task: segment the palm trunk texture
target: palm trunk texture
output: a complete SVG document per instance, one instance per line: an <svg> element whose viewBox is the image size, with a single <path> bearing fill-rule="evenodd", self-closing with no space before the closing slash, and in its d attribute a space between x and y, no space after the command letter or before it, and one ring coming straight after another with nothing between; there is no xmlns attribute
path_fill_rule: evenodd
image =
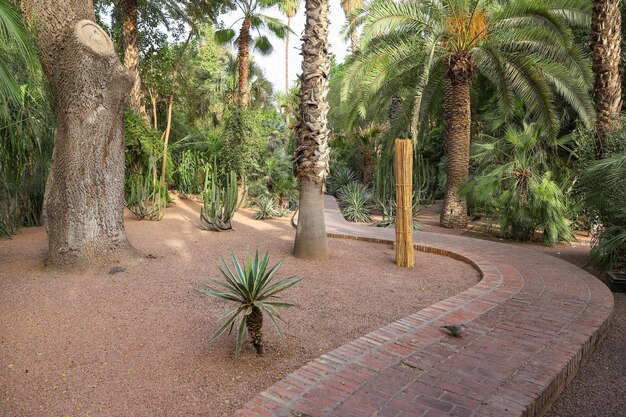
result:
<svg viewBox="0 0 626 417"><path fill-rule="evenodd" d="M239 82L238 87L239 99L239 103L242 108L247 108L249 101L248 83L249 73L249 57L250 35L250 28L251 24L250 17L246 16L243 21L238 40L238 62Z"/></svg>
<svg viewBox="0 0 626 417"><path fill-rule="evenodd" d="M619 69L621 53L620 49L621 37L621 23L620 4L619 0L595 0L593 4L591 45L592 59L592 67L594 75L594 94L596 111L597 155L601 158L605 152L605 141L606 135L614 131L619 127L617 121L622 106L620 73Z"/></svg>
<svg viewBox="0 0 626 417"><path fill-rule="evenodd" d="M324 259L328 257L328 249L325 228L323 200L323 187L328 171L329 152L327 118L329 107L327 102L329 66L328 43L329 9L328 0L307 0L305 4L306 12L306 20L302 50L303 59L302 64L299 117L297 127L297 144L294 156L294 168L300 182L299 215L294 250L294 257L305 259Z"/></svg>
<svg viewBox="0 0 626 417"><path fill-rule="evenodd" d="M470 102L470 92L472 80L475 70L473 63L465 57L456 58L452 56L446 64L446 73L447 83L444 93L444 123L446 146L448 160L447 175L447 185L440 220L440 226L448 228L465 228L467 224L467 206L466 199L459 194L459 187L468 178L470 149L470 127L471 123Z"/></svg>
<svg viewBox="0 0 626 417"><path fill-rule="evenodd" d="M139 69L138 25L138 0L122 0L120 5L122 16L122 45L124 52L124 64L135 76L135 81L130 91L129 106L145 120L149 122L141 89L141 81Z"/></svg>

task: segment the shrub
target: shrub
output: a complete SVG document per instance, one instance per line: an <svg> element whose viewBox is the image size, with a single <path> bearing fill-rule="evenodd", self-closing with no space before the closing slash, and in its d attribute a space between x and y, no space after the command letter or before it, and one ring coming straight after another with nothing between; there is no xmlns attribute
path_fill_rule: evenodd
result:
<svg viewBox="0 0 626 417"><path fill-rule="evenodd" d="M462 188L462 193L468 197L468 202L478 209L484 210L486 217L499 224L502 236L524 241L533 240L538 229L543 232L543 242L548 245L552 245L559 241L569 241L572 237L571 222L567 217L567 195L554 179L555 162L551 161L542 132L537 125L526 125L522 132L509 128L502 138L483 137L483 141L475 145L473 159L477 165L476 178L467 182Z"/></svg>
<svg viewBox="0 0 626 417"><path fill-rule="evenodd" d="M371 217L369 207L371 200L371 195L367 188L361 184L355 181L353 181L343 186L339 191L339 198L341 205L341 210L345 219L352 222L371 222Z"/></svg>
<svg viewBox="0 0 626 417"><path fill-rule="evenodd" d="M258 250L252 260L250 256L246 257L245 263L240 263L234 254L230 254L232 269L222 257L222 266L217 267L226 282L208 278L209 283L204 283L196 290L204 295L234 302L236 306L225 311L219 319L224 321L211 337L211 341L215 340L229 328L229 335L238 319L235 353L237 357L240 353L245 327L246 328L258 355L264 353L263 337L263 313L267 314L282 339L283 335L277 320L281 317L276 313L277 308L293 306L291 304L277 300L277 294L299 283L302 278L288 277L275 283L271 282L285 260L282 260L268 270L269 256L267 252L260 260Z"/></svg>

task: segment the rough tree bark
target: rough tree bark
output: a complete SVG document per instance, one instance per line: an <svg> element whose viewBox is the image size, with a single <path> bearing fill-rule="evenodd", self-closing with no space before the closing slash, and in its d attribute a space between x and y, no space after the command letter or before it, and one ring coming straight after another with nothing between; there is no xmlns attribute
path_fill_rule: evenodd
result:
<svg viewBox="0 0 626 417"><path fill-rule="evenodd" d="M605 151L605 136L615 130L618 126L617 120L622 107L621 88L621 82L619 68L621 53L620 47L621 39L621 17L619 0L597 0L593 2L591 43L592 59L592 65L594 76L594 93L596 112L597 155L600 159Z"/></svg>
<svg viewBox="0 0 626 417"><path fill-rule="evenodd" d="M448 162L447 173L447 185L440 220L440 226L448 228L465 228L467 224L467 206L466 199L459 194L459 187L467 179L469 170L471 113L470 112L470 93L473 76L475 72L475 65L466 57L451 57L446 63L446 74L447 82L444 93L444 124Z"/></svg>
<svg viewBox="0 0 626 417"><path fill-rule="evenodd" d="M248 83L249 73L249 62L250 32L251 23L250 16L246 16L245 15L237 42L238 46L238 62L239 82L238 87L239 103L242 108L247 108L249 101Z"/></svg>
<svg viewBox="0 0 626 417"><path fill-rule="evenodd" d="M141 89L141 81L139 69L138 25L138 0L121 0L120 6L122 17L122 47L124 51L124 64L135 76L135 81L130 91L129 106L145 120L149 121L145 106L143 95Z"/></svg>
<svg viewBox="0 0 626 417"><path fill-rule="evenodd" d="M62 0L22 0L22 7L25 17L36 29L42 65L54 89L57 131L51 169L47 182L44 200L44 214L49 240L48 264L55 266L74 266L81 267L119 262L137 255L127 240L123 220L124 152L123 115L127 102L128 92L134 81L132 74L120 63L109 36L96 24L91 0L78 1Z"/></svg>
<svg viewBox="0 0 626 417"><path fill-rule="evenodd" d="M294 156L294 167L300 183L299 206L299 215L294 250L294 257L305 259L326 259L328 255L327 238L325 228L323 197L323 185L328 172L329 155L327 117L329 107L327 102L329 66L328 43L329 9L328 0L307 0L305 4L306 12L306 19L302 50L302 73L300 77L300 104L297 128L297 144Z"/></svg>

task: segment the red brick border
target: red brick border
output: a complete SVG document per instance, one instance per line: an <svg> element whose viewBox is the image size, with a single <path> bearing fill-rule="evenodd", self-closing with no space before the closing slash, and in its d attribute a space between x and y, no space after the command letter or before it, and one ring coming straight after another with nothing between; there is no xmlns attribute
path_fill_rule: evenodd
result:
<svg viewBox="0 0 626 417"><path fill-rule="evenodd" d="M613 306L613 295L602 283L586 272L564 261L525 248L466 238L418 232L415 236L417 250L453 257L473 265L481 274L482 280L474 287L372 332L323 355L287 376L248 402L236 415L243 417L276 416L292 417L323 416L352 417L374 416L387 417L434 417L447 416L472 417L541 416L575 374L580 365L597 344L607 329ZM393 241L393 230L354 225L344 221L332 199L326 198L328 236L388 243ZM470 324L466 336L455 339L441 331L440 324L462 322Z"/></svg>

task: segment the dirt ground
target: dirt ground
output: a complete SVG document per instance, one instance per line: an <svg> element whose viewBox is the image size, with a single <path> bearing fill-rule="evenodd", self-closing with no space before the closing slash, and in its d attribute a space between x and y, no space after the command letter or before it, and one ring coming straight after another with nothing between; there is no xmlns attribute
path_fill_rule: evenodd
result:
<svg viewBox="0 0 626 417"><path fill-rule="evenodd" d="M127 229L130 240L142 253L156 256L118 274L100 273L73 275L43 269L47 241L43 228L30 228L9 240L0 240L0 416L226 416L258 392L315 357L365 333L472 286L478 281L478 273L466 264L440 256L416 252L417 268L408 271L393 265L392 246L347 240L330 239L331 259L323 262L307 262L290 257L294 234L287 218L263 222L253 220L251 212L244 210L236 216L235 231L218 233L198 229L199 206L191 201L177 200L161 222L138 221L127 217ZM233 251L241 255L247 250L270 251L273 262L287 258L279 276L297 275L305 277L301 284L286 291L283 298L298 305L283 312L286 341L281 341L270 326L266 326L266 355L258 358L250 345L239 359L233 358L234 336L224 337L209 345L208 338L216 327L216 319L228 304L199 296L193 289L205 275L216 277L219 257Z"/></svg>

